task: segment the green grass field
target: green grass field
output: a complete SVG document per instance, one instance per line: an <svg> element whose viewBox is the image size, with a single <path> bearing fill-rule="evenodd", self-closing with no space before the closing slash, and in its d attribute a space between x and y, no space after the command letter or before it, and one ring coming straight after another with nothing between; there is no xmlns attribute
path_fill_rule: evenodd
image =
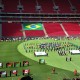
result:
<svg viewBox="0 0 80 80"><path fill-rule="evenodd" d="M34 51L28 52L26 53L23 47L23 44L25 43L29 45L32 44L36 47L36 44L42 43L57 42L55 43L60 42L58 43L68 42L73 43L75 45L80 46L80 41L79 39L73 40L61 39L63 40L57 40L57 41L53 39L42 39L38 40L30 40L23 42L25 41L6 42L0 42L0 62L3 62L4 66L2 66L4 67L0 69L0 71L2 71L6 70L8 74L8 77L6 78L0 78L0 80L19 80L17 79L23 77L22 72L23 69L30 69L30 74L34 75L33 76L33 80L47 80L48 76L49 78L50 76L51 80L61 80L65 77L70 79L71 78L78 77L80 73L80 55L72 55L68 52L67 48L65 48L67 52L67 55L61 56L56 52L58 51L46 51L48 54L48 56L44 56L36 57L34 55ZM30 62L30 66L24 67L10 68L6 68L6 65L5 64L8 62L12 62L19 61L21 62L25 60L28 60ZM17 77L15 76L10 77L9 75L10 70L14 70L14 69L18 70L18 75ZM39 64L39 59L45 59L46 64ZM66 60L66 56L71 56L72 60L72 61L67 62ZM73 72L75 68L76 70L77 68L78 74L78 76L74 76ZM52 74L52 68L55 67L56 73L54 74ZM70 48L75 49L77 48L72 46L72 47ZM26 47L27 49L27 46Z"/></svg>

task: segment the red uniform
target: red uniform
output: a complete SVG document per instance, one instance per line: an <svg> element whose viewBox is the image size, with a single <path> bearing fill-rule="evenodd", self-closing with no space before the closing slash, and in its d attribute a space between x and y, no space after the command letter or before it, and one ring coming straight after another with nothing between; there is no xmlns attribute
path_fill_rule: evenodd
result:
<svg viewBox="0 0 80 80"><path fill-rule="evenodd" d="M49 80L51 80L49 76L48 79Z"/></svg>
<svg viewBox="0 0 80 80"><path fill-rule="evenodd" d="M74 73L74 75L77 75L77 70L75 68Z"/></svg>

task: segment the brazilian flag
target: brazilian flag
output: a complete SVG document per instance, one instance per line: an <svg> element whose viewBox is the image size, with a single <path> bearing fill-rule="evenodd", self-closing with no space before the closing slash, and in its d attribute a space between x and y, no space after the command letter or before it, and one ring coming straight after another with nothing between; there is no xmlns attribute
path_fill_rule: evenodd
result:
<svg viewBox="0 0 80 80"><path fill-rule="evenodd" d="M26 30L43 30L42 24L40 23L24 23L23 25L23 29Z"/></svg>

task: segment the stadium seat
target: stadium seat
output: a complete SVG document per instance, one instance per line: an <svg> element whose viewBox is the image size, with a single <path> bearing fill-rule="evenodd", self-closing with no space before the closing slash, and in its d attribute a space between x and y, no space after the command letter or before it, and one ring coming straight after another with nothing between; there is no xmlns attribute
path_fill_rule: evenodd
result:
<svg viewBox="0 0 80 80"><path fill-rule="evenodd" d="M50 36L65 36L65 35L59 23L43 23L45 29L49 37Z"/></svg>
<svg viewBox="0 0 80 80"><path fill-rule="evenodd" d="M22 31L21 33L22 27L20 23L2 23L2 35L6 37L16 37L23 36Z"/></svg>
<svg viewBox="0 0 80 80"><path fill-rule="evenodd" d="M35 9L36 3L36 1L34 0L21 0L21 4L23 5L23 9L25 9L21 12L28 13L35 13L36 11L36 7Z"/></svg>
<svg viewBox="0 0 80 80"><path fill-rule="evenodd" d="M38 4L42 7L41 13L54 13L53 6L54 6L52 1L50 0L38 0Z"/></svg>
<svg viewBox="0 0 80 80"><path fill-rule="evenodd" d="M59 13L71 13L70 6L70 5L67 0L55 0L55 3L58 7L59 5ZM66 4L65 5L65 3L66 3Z"/></svg>
<svg viewBox="0 0 80 80"><path fill-rule="evenodd" d="M2 0L2 4L4 5L4 9L3 12L14 12L12 13L16 12L20 12L17 10L17 6L19 2L17 1L19 0L12 1L14 0Z"/></svg>
<svg viewBox="0 0 80 80"><path fill-rule="evenodd" d="M70 35L80 35L80 27L78 23L63 23L63 25L65 29L68 33Z"/></svg>
<svg viewBox="0 0 80 80"><path fill-rule="evenodd" d="M29 30L25 31L27 37L41 37L45 36L45 35L43 31L44 30Z"/></svg>

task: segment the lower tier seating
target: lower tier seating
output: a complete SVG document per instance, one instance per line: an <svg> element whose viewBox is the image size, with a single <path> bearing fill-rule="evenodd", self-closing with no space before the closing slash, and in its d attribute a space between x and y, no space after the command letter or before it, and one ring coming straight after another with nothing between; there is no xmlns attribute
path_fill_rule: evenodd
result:
<svg viewBox="0 0 80 80"><path fill-rule="evenodd" d="M80 27L78 23L63 23L63 25L65 29L69 35L80 35Z"/></svg>
<svg viewBox="0 0 80 80"><path fill-rule="evenodd" d="M20 23L2 23L2 36L10 37L14 37L23 36L22 31L21 33L22 27Z"/></svg>
<svg viewBox="0 0 80 80"><path fill-rule="evenodd" d="M33 37L33 36L40 37L45 36L44 31L42 30L27 30L25 31L26 37L30 37L28 36Z"/></svg>
<svg viewBox="0 0 80 80"><path fill-rule="evenodd" d="M43 23L45 29L49 37L50 36L65 36L65 34L62 29L59 23Z"/></svg>

